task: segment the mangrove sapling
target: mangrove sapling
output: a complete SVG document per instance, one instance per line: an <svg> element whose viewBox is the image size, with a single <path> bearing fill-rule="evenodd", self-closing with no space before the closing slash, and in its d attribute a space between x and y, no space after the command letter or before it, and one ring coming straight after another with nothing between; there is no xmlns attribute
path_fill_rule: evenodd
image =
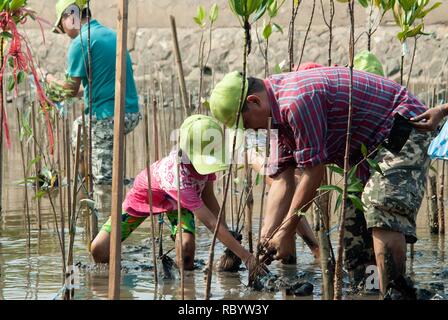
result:
<svg viewBox="0 0 448 320"><path fill-rule="evenodd" d="M145 132L145 145L146 163L146 167L148 179L148 195L149 211L151 223L151 234L152 254L154 269L154 277L155 287L157 288L158 284L158 280L157 259L156 255L155 232L155 221L153 209L153 201L151 184L151 170L150 157L151 151L149 139L149 123L148 110L147 108L144 116Z"/></svg>
<svg viewBox="0 0 448 320"><path fill-rule="evenodd" d="M322 0L320 0L322 12L323 20L329 31L329 35L328 56L328 66L332 66L332 55L333 35L333 24L335 13L335 7L334 0L329 0L329 7L330 5L329 12L329 17L327 18Z"/></svg>
<svg viewBox="0 0 448 320"><path fill-rule="evenodd" d="M428 8L427 7L431 0L397 0L392 10L395 21L400 30L397 37L402 46L402 50L400 68L400 84L403 85L404 67L404 60L409 51L407 43L407 39L421 35L427 35L429 34L424 32L424 19L430 12L439 7L443 3L437 2Z"/></svg>
<svg viewBox="0 0 448 320"><path fill-rule="evenodd" d="M351 131L353 107L353 76L354 54L354 27L354 0L348 0L348 7L350 18L350 29L349 52L349 69L350 73L349 96L349 106L346 138L344 162L344 176L342 196L342 209L339 226L338 251L337 259L335 268L334 291L334 299L339 301L342 297L342 269L343 253L345 226L345 220L347 209L348 189L350 165L349 160L350 155L351 137L352 133Z"/></svg>
<svg viewBox="0 0 448 320"><path fill-rule="evenodd" d="M182 157L182 151L179 147L178 152L176 159L176 169L177 191L177 200L178 222L176 236L175 240L179 245L179 264L181 283L181 298L183 301L185 297L184 278L184 263L183 244L183 240L182 217L182 211L180 199L181 199L180 176L181 165ZM178 136L178 146L180 146L180 136Z"/></svg>
<svg viewBox="0 0 448 320"><path fill-rule="evenodd" d="M267 0L250 0L246 1L232 0L228 1L231 10L237 18L244 32L243 57L242 80L242 88L239 103L239 107L236 118L236 128L240 122L242 109L244 102L244 94L246 91L247 63L247 57L250 52L250 41L251 43L250 33L251 25L249 20L252 14L257 13L256 18L261 18L266 8ZM209 255L207 270L205 298L206 300L210 300L210 294L212 275L213 270L214 250L219 229L222 220L223 212L223 208L226 204L227 197L230 184L232 181L232 174L233 162L231 161L223 196L223 202L219 212L215 229L213 235ZM231 156L232 161L235 158L235 154L238 130L236 129L233 139ZM252 282L250 274L249 279L249 283ZM257 22L255 18L253 22Z"/></svg>
<svg viewBox="0 0 448 320"><path fill-rule="evenodd" d="M203 96L204 90L204 83L203 79L204 75L204 70L206 69L210 55L212 47L212 35L213 27L218 17L219 12L219 8L217 4L213 4L208 15L209 25L209 41L208 52L205 56L205 48L206 42L204 41L204 37L206 29L207 24L206 17L207 14L205 9L202 5L198 7L197 14L194 18L195 23L200 27L201 31L201 36L199 44L198 65L200 72L199 84L198 105L198 110L200 113L202 105L205 101Z"/></svg>
<svg viewBox="0 0 448 320"><path fill-rule="evenodd" d="M378 29L384 17L388 11L392 9L394 5L396 0L358 0L358 3L366 9L368 9L368 11L366 31L361 33L356 40L355 43L356 44L360 37L365 33L367 37L367 50L371 51L372 38ZM374 11L377 12L374 18Z"/></svg>
<svg viewBox="0 0 448 320"><path fill-rule="evenodd" d="M267 23L264 21L262 34L265 44L264 48L261 47L261 42L258 35L258 31L256 27L256 33L258 41L260 47L260 51L263 56L265 63L264 69L265 71L265 78L267 78L269 74L269 41L272 34L274 30L283 33L282 27L278 24L273 22L273 19L277 16L280 9L282 7L286 0L270 0L267 5L267 9L268 19Z"/></svg>
<svg viewBox="0 0 448 320"><path fill-rule="evenodd" d="M293 69L294 65L294 50L295 22L298 12L300 5L302 2L302 0L291 0L292 6L290 24L289 22L288 43L288 47L289 65L289 69L290 73Z"/></svg>
<svg viewBox="0 0 448 320"><path fill-rule="evenodd" d="M302 62L302 61L306 45L307 41L311 28L313 22L315 9L316 5L316 0L313 0L312 12L311 13L309 23L306 32L304 40L302 47L301 54L299 60L298 67Z"/></svg>

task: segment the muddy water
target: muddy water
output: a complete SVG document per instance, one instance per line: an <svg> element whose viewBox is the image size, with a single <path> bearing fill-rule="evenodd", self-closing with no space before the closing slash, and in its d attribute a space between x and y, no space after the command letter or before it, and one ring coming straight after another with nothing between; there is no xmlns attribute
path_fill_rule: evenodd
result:
<svg viewBox="0 0 448 320"><path fill-rule="evenodd" d="M18 141L13 134L12 149L5 151L4 166L3 210L0 222L0 299L61 299L60 290L62 286L62 260L53 217L48 201L42 200L42 231L38 230L35 208L35 202L31 199L33 191L29 189L31 209L31 233L29 247L24 206L24 188L17 185L17 181L23 179ZM123 245L122 264L121 299L180 299L179 280L162 280L156 290L152 270L153 265L149 239L150 233L150 224L147 220ZM448 295L448 268L445 256L445 249L448 244L446 239L430 235L428 230L424 203L419 215L418 228L419 240L415 246L415 253L412 260L408 253L408 270L420 287L426 288L441 295ZM75 292L75 299L106 299L108 287L108 270L106 266L95 266L89 257L87 241L83 221L79 221L74 246L74 261L79 267L79 287ZM300 299L295 297L287 296L283 291L272 293L260 293L247 289L247 271L243 270L238 273L214 273L212 284L212 299ZM284 266L275 262L269 269L275 274L294 281L301 280L311 282L315 287L313 295L302 299L321 299L321 276L319 266L302 240L297 239L298 264L294 266ZM205 276L204 271L212 234L203 226L199 224L197 234L196 271L186 272L185 287L185 295L187 299L203 299L205 291ZM143 150L143 125L139 125L135 132L127 137L126 176L131 178L143 168L145 155L138 150ZM100 212L100 227L110 214L107 196ZM165 252L174 246L165 227L164 244ZM223 253L223 245L217 243L215 261ZM345 296L349 299L376 299L376 296ZM255 216L258 216L259 197L255 198ZM13 133L15 120L13 115L10 121ZM336 234L332 233L333 244L336 249ZM259 223L254 219L255 235ZM170 145L160 145L168 150ZM103 194L107 195L111 192L106 189ZM231 220L228 216L228 224L231 225Z"/></svg>

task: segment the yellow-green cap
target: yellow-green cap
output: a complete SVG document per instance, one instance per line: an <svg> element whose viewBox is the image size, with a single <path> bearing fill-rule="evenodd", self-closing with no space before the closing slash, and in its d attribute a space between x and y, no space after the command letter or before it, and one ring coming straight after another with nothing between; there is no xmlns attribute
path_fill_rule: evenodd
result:
<svg viewBox="0 0 448 320"><path fill-rule="evenodd" d="M224 76L224 78L217 84L213 90L209 100L211 113L215 118L226 126L231 128L236 127L237 116L240 105L240 100L243 83L242 74L237 71L234 71ZM245 78L245 90L243 99L246 99L248 90L248 82ZM243 128L242 113L240 116L240 122L237 128Z"/></svg>
<svg viewBox="0 0 448 320"><path fill-rule="evenodd" d="M379 59L372 53L366 50L357 54L354 59L354 69L371 73L384 77L384 74L383 67Z"/></svg>
<svg viewBox="0 0 448 320"><path fill-rule="evenodd" d="M192 115L185 120L180 128L179 147L185 153L195 169L198 173L204 175L226 170L228 169L228 165L226 165L225 138L223 131L218 121L209 116L201 115Z"/></svg>
<svg viewBox="0 0 448 320"><path fill-rule="evenodd" d="M59 0L56 4L56 12L57 18L56 22L53 27L53 32L56 33L61 34L59 33L64 33L63 29L60 26L61 20L64 13L67 8L72 5L77 5L81 11L87 4L87 0Z"/></svg>

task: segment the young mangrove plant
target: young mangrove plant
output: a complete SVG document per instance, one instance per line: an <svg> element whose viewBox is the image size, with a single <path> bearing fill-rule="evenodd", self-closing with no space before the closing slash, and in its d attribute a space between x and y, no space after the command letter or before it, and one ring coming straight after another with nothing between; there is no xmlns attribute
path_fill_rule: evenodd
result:
<svg viewBox="0 0 448 320"><path fill-rule="evenodd" d="M403 86L404 64L405 57L409 52L407 40L410 38L414 38L420 35L427 35L429 34L424 32L424 18L432 11L441 5L441 2L437 2L430 6L430 0L396 0L393 9L393 14L396 24L400 27L400 32L396 35L402 46L401 62L400 67L400 82Z"/></svg>
<svg viewBox="0 0 448 320"><path fill-rule="evenodd" d="M267 7L267 11L268 21L264 20L262 36L264 41L264 48L261 47L261 41L258 39L260 47L260 51L263 56L265 63L265 77L268 77L269 73L269 42L270 38L274 31L277 31L283 33L283 28L277 23L273 22L273 19L277 17L280 9L284 4L286 0L269 0ZM258 31L256 36L258 37Z"/></svg>
<svg viewBox="0 0 448 320"><path fill-rule="evenodd" d="M212 35L213 27L218 18L219 8L217 4L213 4L208 14L208 24L207 21L207 12L203 6L199 6L197 11L197 15L193 18L195 22L201 30L201 36L199 44L198 65L200 72L199 84L198 105L198 111L201 111L202 104L205 102L204 93L204 82L203 80L205 69L206 71L212 47ZM206 30L208 25L208 32L209 36L208 45L208 50L206 55L205 52L206 41L204 39Z"/></svg>
<svg viewBox="0 0 448 320"><path fill-rule="evenodd" d="M239 101L239 109L236 118L237 127L240 120L242 107L244 103L244 94L246 91L246 81L245 81L247 74L247 57L251 50L251 23L254 23L261 18L266 10L268 0L228 0L228 3L233 13L237 18L244 31L243 58L242 79L242 89ZM231 162L229 166L229 173L227 177L223 198L223 202L221 206L213 236L209 254L205 297L208 301L210 297L210 292L213 268L214 250L219 229L223 214L223 209L226 203L230 184L232 181L232 177L233 159L235 158L235 154L237 134L235 133L233 137ZM254 19L251 22L250 18L254 13L255 15Z"/></svg>
<svg viewBox="0 0 448 320"><path fill-rule="evenodd" d="M289 71L292 71L294 66L294 38L295 26L295 22L299 9L300 5L302 2L302 0L291 0L292 7L291 10L291 18L289 23L288 40L288 47L289 67Z"/></svg>
<svg viewBox="0 0 448 320"><path fill-rule="evenodd" d="M358 3L368 11L367 20L366 31L360 34L355 42L355 44L362 35L366 34L367 38L367 50L371 52L372 46L372 37L378 29L384 17L388 11L392 9L396 0L358 0Z"/></svg>
<svg viewBox="0 0 448 320"><path fill-rule="evenodd" d="M329 33L328 57L328 66L332 66L332 55L333 35L333 31L334 25L333 25L335 14L335 5L334 0L329 0L329 13L327 18L327 16L324 5L322 0L320 0L321 5L322 15L324 22L328 29Z"/></svg>

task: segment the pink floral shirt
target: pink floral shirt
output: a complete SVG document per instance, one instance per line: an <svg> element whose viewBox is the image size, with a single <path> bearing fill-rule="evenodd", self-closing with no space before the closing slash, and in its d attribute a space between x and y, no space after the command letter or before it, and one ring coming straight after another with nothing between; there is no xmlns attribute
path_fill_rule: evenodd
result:
<svg viewBox="0 0 448 320"><path fill-rule="evenodd" d="M166 157L158 161L151 165L151 184L154 214L158 214L174 210L177 210L177 185L176 162L177 152L175 149ZM197 173L192 164L188 163L188 159L184 158L180 166L180 188L181 192L180 199L181 207L189 210L193 212L203 206L203 202L201 196L203 190L207 182L216 180L216 174L202 175ZM141 217L149 216L148 189L148 180L147 171L146 169L137 175L135 179L133 188L128 192L122 206L123 210L132 216Z"/></svg>

